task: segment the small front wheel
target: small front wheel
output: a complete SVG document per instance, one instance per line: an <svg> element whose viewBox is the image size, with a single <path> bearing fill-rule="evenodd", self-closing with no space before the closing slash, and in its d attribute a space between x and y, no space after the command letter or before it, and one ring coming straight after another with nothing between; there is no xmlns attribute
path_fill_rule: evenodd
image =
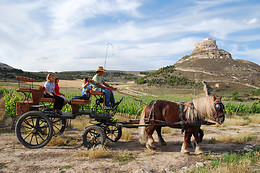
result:
<svg viewBox="0 0 260 173"><path fill-rule="evenodd" d="M108 139L113 142L116 142L121 138L122 134L122 127L116 124L111 124L106 126L105 125L104 130L106 134L107 139Z"/></svg>
<svg viewBox="0 0 260 173"><path fill-rule="evenodd" d="M91 148L97 147L99 145L105 145L106 140L106 136L104 130L100 127L95 125L91 125L93 126L90 126L86 128L84 133L83 136L83 144L86 148L90 149Z"/></svg>
<svg viewBox="0 0 260 173"><path fill-rule="evenodd" d="M15 132L16 130L16 135L20 143L24 145L26 147L32 149L40 148L43 147L48 144L51 139L53 134L53 130L52 123L47 116L42 113L42 112L35 111L31 111L22 115L17 122Z"/></svg>

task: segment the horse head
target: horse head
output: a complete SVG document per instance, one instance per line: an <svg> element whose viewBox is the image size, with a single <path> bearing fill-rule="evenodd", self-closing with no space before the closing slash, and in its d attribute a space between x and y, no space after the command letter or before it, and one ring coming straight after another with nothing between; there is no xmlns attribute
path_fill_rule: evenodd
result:
<svg viewBox="0 0 260 173"><path fill-rule="evenodd" d="M213 117L217 123L222 124L223 124L225 119L224 106L221 100L222 97L217 98L217 96L216 98L214 94L213 98L214 104L213 113Z"/></svg>

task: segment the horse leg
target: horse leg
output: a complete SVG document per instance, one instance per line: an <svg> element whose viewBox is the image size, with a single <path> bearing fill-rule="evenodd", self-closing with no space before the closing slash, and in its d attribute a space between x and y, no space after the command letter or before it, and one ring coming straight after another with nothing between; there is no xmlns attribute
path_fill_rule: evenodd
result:
<svg viewBox="0 0 260 173"><path fill-rule="evenodd" d="M202 142L204 134L203 130L200 128L198 134L200 140L200 144ZM189 147L195 148L196 146L196 142L192 143L191 142L189 139L188 146Z"/></svg>
<svg viewBox="0 0 260 173"><path fill-rule="evenodd" d="M193 135L195 139L196 148L195 149L195 154L202 154L203 152L200 147L200 143L202 139L200 139L204 136L201 134L201 130L203 132L200 128L198 128L194 130Z"/></svg>
<svg viewBox="0 0 260 173"><path fill-rule="evenodd" d="M199 132L200 144L202 142L204 134L203 130L202 130L200 127Z"/></svg>
<svg viewBox="0 0 260 173"><path fill-rule="evenodd" d="M146 143L146 148L154 150L152 149L155 149L154 142L154 140L152 136L153 133L156 128L155 126L149 126L151 127L147 127L146 130L148 135L148 139Z"/></svg>
<svg viewBox="0 0 260 173"><path fill-rule="evenodd" d="M159 141L162 146L166 146L167 145L163 138L162 139L161 130L162 127L158 126L156 129L158 136Z"/></svg>
<svg viewBox="0 0 260 173"><path fill-rule="evenodd" d="M184 136L184 140L181 150L182 153L186 154L190 153L189 152L187 148L188 142L189 142L192 135L191 131L189 130L191 129L187 129L186 131L185 129Z"/></svg>

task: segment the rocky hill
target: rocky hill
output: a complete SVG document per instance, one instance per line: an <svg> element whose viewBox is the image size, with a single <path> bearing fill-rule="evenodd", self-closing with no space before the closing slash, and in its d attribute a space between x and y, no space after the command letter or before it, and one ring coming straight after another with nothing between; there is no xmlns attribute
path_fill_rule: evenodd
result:
<svg viewBox="0 0 260 173"><path fill-rule="evenodd" d="M187 55L180 59L174 66L177 74L181 74L189 79L194 79L197 81L206 81L211 83L217 86L228 86L233 84L246 86L250 88L260 88L260 66L254 63L248 61L240 60L234 60L229 52L217 48L216 41L209 38L207 38L195 44L193 52L189 55Z"/></svg>
<svg viewBox="0 0 260 173"><path fill-rule="evenodd" d="M195 82L196 85L203 86L202 82L203 83L212 90L219 91L246 90L250 90L259 89L260 85L260 66L254 63L247 61L241 60L237 60L233 59L230 53L224 50L217 47L216 41L209 38L207 38L195 44L194 50L190 55L186 55L173 65L162 68L149 74L144 77L137 80L137 84L145 84L159 86L163 85L174 86L181 86L181 87L194 85Z"/></svg>

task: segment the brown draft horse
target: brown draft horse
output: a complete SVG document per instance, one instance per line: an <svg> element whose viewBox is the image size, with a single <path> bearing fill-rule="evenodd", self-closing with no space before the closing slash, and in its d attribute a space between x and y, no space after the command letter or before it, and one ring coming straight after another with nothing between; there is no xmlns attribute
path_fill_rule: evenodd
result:
<svg viewBox="0 0 260 173"><path fill-rule="evenodd" d="M139 126L139 140L141 144L145 144L146 148L153 149L154 147L154 140L152 135L155 130L157 131L159 141L162 145L166 145L166 143L162 137L161 132L162 126L158 125L160 122L164 123L168 123L167 126L174 128L181 128L184 132L184 141L181 150L182 153L189 153L187 146L190 140L192 135L194 136L196 145L195 154L199 154L203 153L200 148L201 134L200 123L204 122L209 119L221 124L224 122L225 118L224 110L224 106L221 101L221 97L217 99L215 96L205 97L193 100L192 102L184 103L179 103L163 100L157 100L153 102L149 105L144 108L141 114L140 125L145 125L145 121L149 121L149 124L158 124L155 126ZM193 122L198 124L196 125L192 124L188 125L172 124L176 122ZM182 109L179 108L182 106Z"/></svg>

